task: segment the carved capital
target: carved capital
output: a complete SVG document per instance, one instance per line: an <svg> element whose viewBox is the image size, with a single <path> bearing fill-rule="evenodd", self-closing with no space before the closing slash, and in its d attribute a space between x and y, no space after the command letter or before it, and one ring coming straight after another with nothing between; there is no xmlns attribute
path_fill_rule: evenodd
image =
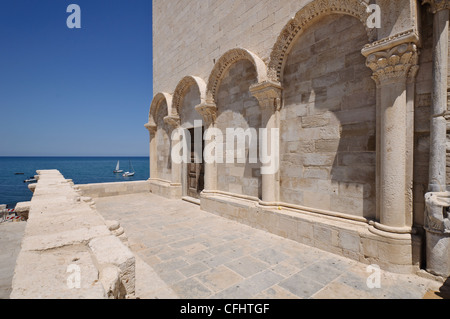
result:
<svg viewBox="0 0 450 319"><path fill-rule="evenodd" d="M422 0L422 5L424 5L429 4L430 6L429 10L434 14L439 11L444 10L449 10L450 8L450 1L448 0Z"/></svg>
<svg viewBox="0 0 450 319"><path fill-rule="evenodd" d="M164 117L164 121L165 123L173 128L176 128L180 126L180 120L179 116L171 115Z"/></svg>
<svg viewBox="0 0 450 319"><path fill-rule="evenodd" d="M415 78L418 70L418 51L415 43L410 42L408 43L404 43L385 49L371 53L367 55L366 65L373 71L373 78L377 85L381 85L404 81Z"/></svg>
<svg viewBox="0 0 450 319"><path fill-rule="evenodd" d="M157 130L157 127L155 123L148 122L150 123L146 123L144 126L151 134L155 134Z"/></svg>
<svg viewBox="0 0 450 319"><path fill-rule="evenodd" d="M217 113L217 106L213 103L204 103L197 105L195 108L198 113L202 115L203 118L207 125L216 123Z"/></svg>
<svg viewBox="0 0 450 319"><path fill-rule="evenodd" d="M257 99L261 108L271 108L273 112L280 110L281 106L281 101L282 87L279 82L267 81L263 81L265 82L255 84L250 87L250 91L253 96Z"/></svg>

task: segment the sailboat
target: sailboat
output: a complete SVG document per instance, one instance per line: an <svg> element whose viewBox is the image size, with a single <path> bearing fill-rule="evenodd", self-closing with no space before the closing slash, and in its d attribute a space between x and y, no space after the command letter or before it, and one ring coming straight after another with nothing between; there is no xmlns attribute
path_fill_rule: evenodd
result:
<svg viewBox="0 0 450 319"><path fill-rule="evenodd" d="M123 171L124 170L120 170L120 161L118 161L116 167L116 169L112 172L115 173L122 173Z"/></svg>
<svg viewBox="0 0 450 319"><path fill-rule="evenodd" d="M135 172L134 173L134 169L131 163L131 159L129 162L129 171L128 171L123 174L124 177L129 177L134 176Z"/></svg>

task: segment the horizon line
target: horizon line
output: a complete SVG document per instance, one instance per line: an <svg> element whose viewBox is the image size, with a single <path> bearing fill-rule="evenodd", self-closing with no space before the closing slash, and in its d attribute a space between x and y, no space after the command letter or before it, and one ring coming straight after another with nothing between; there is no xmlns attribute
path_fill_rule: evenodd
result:
<svg viewBox="0 0 450 319"><path fill-rule="evenodd" d="M115 157L113 158L122 157L149 157L149 155L116 155L118 156L110 155L0 155L0 157Z"/></svg>

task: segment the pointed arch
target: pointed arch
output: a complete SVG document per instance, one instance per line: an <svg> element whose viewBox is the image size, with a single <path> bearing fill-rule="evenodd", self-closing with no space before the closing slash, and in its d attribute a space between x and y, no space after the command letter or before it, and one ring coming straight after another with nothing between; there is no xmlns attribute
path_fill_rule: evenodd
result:
<svg viewBox="0 0 450 319"><path fill-rule="evenodd" d="M149 118L149 123L155 125L156 125L156 123L155 119L162 101L165 101L167 105L167 112L168 114L172 114L172 99L173 101L172 95L169 94L164 92L160 92L155 95L153 99L150 107Z"/></svg>
<svg viewBox="0 0 450 319"><path fill-rule="evenodd" d="M273 46L268 67L268 76L273 81L282 82L284 67L287 57L294 42L303 31L306 28L317 20L325 15L338 13L350 15L360 20L366 28L366 32L370 41L375 41L377 29L372 29L367 26L367 21L371 13L368 9L368 5L367 1L361 0L317 0L311 2L303 7L285 26L278 37L274 46Z"/></svg>
<svg viewBox="0 0 450 319"><path fill-rule="evenodd" d="M257 78L257 82L260 83L267 81L267 68L265 63L255 54L245 49L240 48L236 48L230 50L223 54L220 58L216 63L210 75L208 80L207 91L207 103L215 103L217 90L225 72L229 69L228 68L236 62L242 60L247 60L251 62L254 66L256 70Z"/></svg>
<svg viewBox="0 0 450 319"><path fill-rule="evenodd" d="M173 96L172 107L173 115L179 115L181 110L180 110L184 96L188 90L192 85L196 86L199 92L200 100L200 104L206 103L206 92L207 86L204 80L198 77L194 76L185 76L178 84L176 88Z"/></svg>

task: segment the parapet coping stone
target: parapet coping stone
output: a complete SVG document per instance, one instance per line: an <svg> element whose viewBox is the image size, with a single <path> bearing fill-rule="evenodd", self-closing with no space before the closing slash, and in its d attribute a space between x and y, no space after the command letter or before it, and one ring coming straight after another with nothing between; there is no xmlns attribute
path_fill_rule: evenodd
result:
<svg viewBox="0 0 450 319"><path fill-rule="evenodd" d="M135 291L135 259L133 254L127 246L109 230L105 220L95 209L90 198L80 196L71 182L67 181L58 170L40 170L33 197L29 203L30 213L20 251L16 264L13 280L11 298L15 299L50 298L76 299L81 298L97 299L112 298L133 298ZM75 281L78 275L81 280Z"/></svg>

